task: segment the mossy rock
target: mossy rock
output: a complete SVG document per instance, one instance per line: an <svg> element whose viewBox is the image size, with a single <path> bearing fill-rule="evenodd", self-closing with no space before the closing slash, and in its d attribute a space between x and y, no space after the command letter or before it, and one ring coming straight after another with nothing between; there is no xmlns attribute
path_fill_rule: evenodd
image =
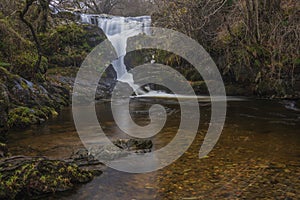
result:
<svg viewBox="0 0 300 200"><path fill-rule="evenodd" d="M9 111L8 118L8 122L7 122L9 127L14 127L23 128L32 125L36 124L40 124L47 120L49 117L58 115L57 114L57 112L52 108L48 107L34 108L22 107L18 107Z"/></svg>
<svg viewBox="0 0 300 200"><path fill-rule="evenodd" d="M19 156L17 157L13 157L0 160L0 199L25 199L36 198L43 195L66 191L74 188L77 184L90 182L93 178L93 174L87 171L81 170L77 165L57 160L49 160L45 158L35 158Z"/></svg>
<svg viewBox="0 0 300 200"><path fill-rule="evenodd" d="M15 74L10 73L7 69L0 67L0 108L1 112L0 119L0 132L5 129L15 127L23 128L33 124L39 124L45 121L51 116L56 116L61 107L69 105L69 100L70 96L69 89L61 83L53 83L48 81L41 83L37 83L31 82ZM10 110L8 115L8 109ZM0 140L2 135L0 134Z"/></svg>

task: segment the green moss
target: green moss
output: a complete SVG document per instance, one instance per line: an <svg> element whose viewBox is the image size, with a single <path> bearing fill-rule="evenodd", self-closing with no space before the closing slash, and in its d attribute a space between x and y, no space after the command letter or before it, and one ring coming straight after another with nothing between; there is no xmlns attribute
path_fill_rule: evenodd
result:
<svg viewBox="0 0 300 200"><path fill-rule="evenodd" d="M38 124L43 122L47 119L52 116L56 116L58 115L55 109L49 107L33 108L23 107L19 107L9 111L8 118L8 126L11 127L17 127L21 128L29 126L34 124Z"/></svg>
<svg viewBox="0 0 300 200"><path fill-rule="evenodd" d="M63 67L65 68L55 67L57 68L52 68L47 71L47 74L50 75L61 76L72 77L76 77L76 76L78 72L79 68L71 67Z"/></svg>
<svg viewBox="0 0 300 200"><path fill-rule="evenodd" d="M45 106L41 108L41 111L47 115L48 117L51 116L57 116L58 115L57 111L53 108L52 108Z"/></svg>
<svg viewBox="0 0 300 200"><path fill-rule="evenodd" d="M43 54L47 56L49 63L50 67L61 67L76 66L80 66L82 62L87 55L93 48L96 44L91 44L90 37L94 37L94 41L99 41L99 43L105 39L96 34L91 36L91 30L86 30L84 25L73 23L68 24L60 25L52 29L48 32L40 34L39 37L41 41L43 49ZM96 33L96 30L93 31Z"/></svg>
<svg viewBox="0 0 300 200"><path fill-rule="evenodd" d="M93 178L92 174L86 171L81 170L75 165L69 164L65 162L61 161L54 161L43 159L33 159L23 163L18 166L13 170L6 172L5 176L0 172L0 198L5 199L28 198L38 195L42 195L46 193L53 193L68 190L73 188L75 184L81 183L85 183L89 181ZM5 163L1 163L1 165L6 165ZM65 170L58 170L60 169L67 169Z"/></svg>
<svg viewBox="0 0 300 200"><path fill-rule="evenodd" d="M20 84L23 89L28 89L30 87L25 83L27 82L21 81L21 84Z"/></svg>
<svg viewBox="0 0 300 200"><path fill-rule="evenodd" d="M0 67L0 74L3 76L0 76L0 81L4 82L7 81L3 79L5 78L8 78L10 80L18 79L19 77L16 75L9 72L6 68Z"/></svg>
<svg viewBox="0 0 300 200"><path fill-rule="evenodd" d="M46 57L42 57L40 66L39 67L38 71L37 73L35 67L38 59L38 55L33 51L27 52L25 51L15 56L11 66L10 69L11 72L19 75L26 79L32 80L31 79L33 78L33 74L39 73L40 74L45 74L48 68L48 60Z"/></svg>
<svg viewBox="0 0 300 200"><path fill-rule="evenodd" d="M10 67L12 65L10 63L2 62L0 60L0 67Z"/></svg>

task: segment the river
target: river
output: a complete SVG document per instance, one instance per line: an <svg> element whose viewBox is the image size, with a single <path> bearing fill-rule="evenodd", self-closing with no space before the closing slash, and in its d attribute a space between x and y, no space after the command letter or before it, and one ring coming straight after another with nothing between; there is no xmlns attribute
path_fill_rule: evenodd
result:
<svg viewBox="0 0 300 200"><path fill-rule="evenodd" d="M289 101L248 99L239 101L232 101L228 103L228 111L224 129L219 141L211 153L203 159L198 158L199 149L208 128L211 108L208 102L199 102L201 113L201 119L197 136L189 150L174 163L158 171L144 174L131 174L107 168L101 176L97 177L90 183L80 186L73 191L49 197L49 199L102 199L106 200L117 199L131 200L136 199L184 199L188 200L197 199L297 199L300 195L300 112ZM25 130L12 130L9 134L8 146L12 154L47 156L54 159L68 158L75 150L83 146L75 129L70 108L65 108L59 116L39 126L34 126ZM155 148L158 149L168 144L174 136L177 131L180 120L180 109L177 101L170 99L131 99L130 113L137 124L146 124L148 120L148 109L154 103L158 103L166 107L168 118L166 125L159 134L152 138ZM119 138L127 138L114 122L111 111L110 102L104 101L97 104L97 111L100 123L108 137L112 139Z"/></svg>

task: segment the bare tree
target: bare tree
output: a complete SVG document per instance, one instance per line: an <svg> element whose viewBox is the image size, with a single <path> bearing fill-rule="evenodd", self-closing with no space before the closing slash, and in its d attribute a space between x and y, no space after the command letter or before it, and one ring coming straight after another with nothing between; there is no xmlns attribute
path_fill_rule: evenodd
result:
<svg viewBox="0 0 300 200"><path fill-rule="evenodd" d="M99 14L110 14L112 10L113 10L115 6L122 3L122 0L57 0L55 1L51 1L52 6L57 7L63 7L68 10L69 9L75 10L79 10L85 12Z"/></svg>
<svg viewBox="0 0 300 200"><path fill-rule="evenodd" d="M110 14L112 10L116 5L121 3L123 1L119 0L87 0L83 3L85 3L85 7L86 6L95 13L99 13Z"/></svg>
<svg viewBox="0 0 300 200"><path fill-rule="evenodd" d="M47 4L46 0L26 0L24 6L24 8L20 11L19 12L19 16L22 22L29 28L33 38L34 44L35 44L38 56L38 58L35 64L35 66L33 72L33 77L35 77L35 74L39 72L40 64L41 66L42 56L42 51L39 39L38 40L37 34L35 28L31 22L26 18L26 16L28 13L31 6L35 3L39 3L42 7L44 6L48 7L49 4ZM44 18L43 20L47 20L47 17L46 19ZM45 9L44 7L43 9ZM46 23L45 21L44 23Z"/></svg>
<svg viewBox="0 0 300 200"><path fill-rule="evenodd" d="M162 26L169 28L177 28L175 29L184 33L193 38L198 39L203 35L203 29L212 19L216 15L217 15L226 4L227 0L175 0L173 1L163 0L157 3L160 7L154 16L155 25Z"/></svg>

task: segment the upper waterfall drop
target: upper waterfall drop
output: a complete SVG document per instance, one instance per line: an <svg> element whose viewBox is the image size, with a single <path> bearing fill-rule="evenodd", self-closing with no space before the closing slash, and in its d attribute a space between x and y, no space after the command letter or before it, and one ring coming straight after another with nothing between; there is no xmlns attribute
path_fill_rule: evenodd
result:
<svg viewBox="0 0 300 200"><path fill-rule="evenodd" d="M150 35L151 20L150 16L129 17L115 16L99 15L87 14L81 14L81 20L83 23L87 23L96 25L102 29L110 42L111 42L116 51L118 58L112 62L112 64L117 74L117 80L128 83L133 89L137 93L145 93L140 90L138 85L134 84L134 80L133 79L132 74L128 73L126 66L124 62L124 58L126 54L127 42L128 38L144 33Z"/></svg>

